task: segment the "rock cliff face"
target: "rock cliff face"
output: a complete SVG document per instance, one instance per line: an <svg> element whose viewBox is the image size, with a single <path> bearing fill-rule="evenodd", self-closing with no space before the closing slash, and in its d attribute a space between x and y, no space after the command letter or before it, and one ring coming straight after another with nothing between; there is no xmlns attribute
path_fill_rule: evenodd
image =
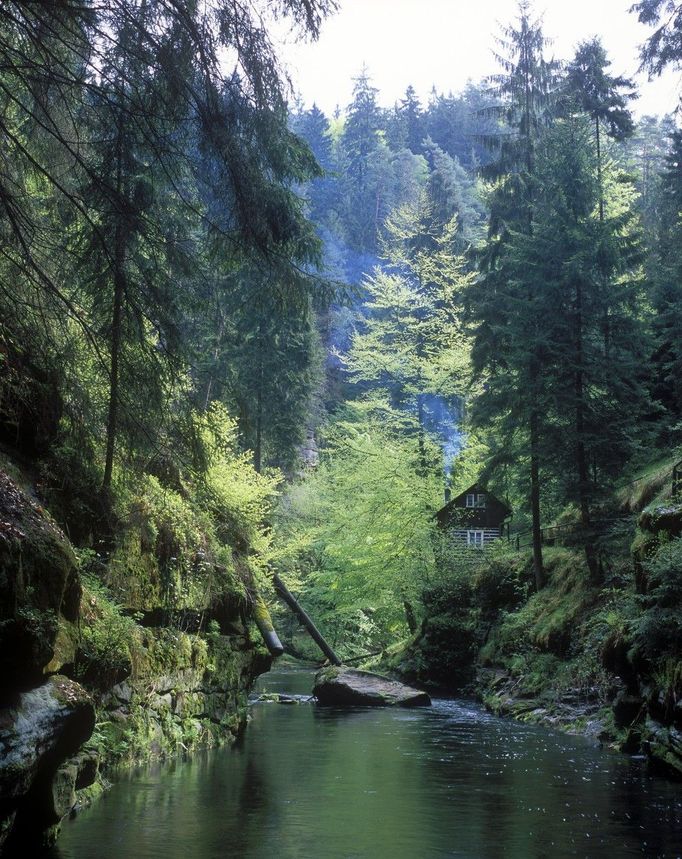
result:
<svg viewBox="0 0 682 859"><path fill-rule="evenodd" d="M107 631L94 595L82 591L74 550L47 512L0 469L0 849L25 856L27 850L51 843L58 835L61 820L76 806L80 791L96 783L99 772L121 763L129 763L233 741L247 721L247 694L255 678L270 666L269 654L251 640L242 620L233 616L223 636L216 621L209 634L189 633L175 628L143 627L130 620L125 628L127 658L111 670L98 671L98 663L84 658L83 631L90 623L100 621L100 634Z"/></svg>
<svg viewBox="0 0 682 859"><path fill-rule="evenodd" d="M74 660L77 635L75 624L78 619L81 593L75 556L65 536L41 507L0 469L0 706L12 703L11 697L21 690L33 688L42 682L46 669L55 670Z"/></svg>
<svg viewBox="0 0 682 859"><path fill-rule="evenodd" d="M66 676L51 673L74 664L78 636L77 625L81 592L75 556L62 532L39 505L17 486L4 472L0 471L0 797L0 845L6 840L34 840L37 833L50 833L68 811L77 782L82 784L88 779L75 756L94 730L95 712L93 699L83 687Z"/></svg>
<svg viewBox="0 0 682 859"><path fill-rule="evenodd" d="M271 660L263 649L254 645L247 636L193 635L169 629L144 629L135 652L134 666L130 676L98 695L98 730L96 739L108 763L135 762L200 747L215 746L233 741L245 724L247 716L247 695L256 677L268 669Z"/></svg>
<svg viewBox="0 0 682 859"><path fill-rule="evenodd" d="M0 765L0 793L2 797L2 835L12 843L24 846L37 846L54 834L59 823L75 804L75 790L93 783L97 772L96 761L88 754L78 755L81 745L91 736L95 723L95 711L92 699L80 685L60 675L54 675L36 688L21 694L16 706L3 710L0 716L0 745L2 749L2 761Z"/></svg>

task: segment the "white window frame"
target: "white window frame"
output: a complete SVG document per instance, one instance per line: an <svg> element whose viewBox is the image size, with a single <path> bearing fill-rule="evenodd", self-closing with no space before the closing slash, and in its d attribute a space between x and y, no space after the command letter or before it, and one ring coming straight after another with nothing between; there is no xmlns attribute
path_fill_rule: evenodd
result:
<svg viewBox="0 0 682 859"><path fill-rule="evenodd" d="M468 508L475 508L476 506L477 497L475 493L467 493L465 501L465 506Z"/></svg>
<svg viewBox="0 0 682 859"><path fill-rule="evenodd" d="M479 548L483 548L484 542L485 532L482 530L467 530L467 545L470 547Z"/></svg>
<svg viewBox="0 0 682 859"><path fill-rule="evenodd" d="M476 497L476 507L486 509L486 493L479 493Z"/></svg>

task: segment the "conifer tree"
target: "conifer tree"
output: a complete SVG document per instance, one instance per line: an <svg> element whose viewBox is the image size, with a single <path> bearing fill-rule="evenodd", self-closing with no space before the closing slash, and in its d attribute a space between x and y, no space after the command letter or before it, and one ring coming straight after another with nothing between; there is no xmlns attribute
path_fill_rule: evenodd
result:
<svg viewBox="0 0 682 859"><path fill-rule="evenodd" d="M507 271L507 244L513 231L532 235L534 199L536 190L535 169L536 151L541 134L551 121L556 82L555 65L545 60L543 53L546 45L540 22L533 19L530 5L524 0L520 3L517 23L505 29L499 41L501 52L496 57L503 70L492 78L493 93L500 101L491 111L505 122L506 129L488 140L497 149L498 159L486 167L484 175L495 181L490 198L489 236L482 260L484 277L479 288L472 293L471 309L476 331L473 350L474 368L479 375L494 374L510 361L517 366L516 383L520 390L516 419L525 422L527 433L535 579L538 590L544 583L541 536L540 501L540 418L542 411L542 358L536 306L541 301L535 281L511 280ZM514 308L519 317L517 329L526 332L521 340L498 324L501 304L499 298L511 281L515 284Z"/></svg>
<svg viewBox="0 0 682 859"><path fill-rule="evenodd" d="M653 303L656 313L654 324L656 348L653 358L655 376L653 394L665 408L670 418L679 419L682 415L682 264L680 258L680 248L682 244L682 132L674 131L670 139L670 149L665 161L663 173L658 236L654 256L653 275Z"/></svg>
<svg viewBox="0 0 682 859"><path fill-rule="evenodd" d="M641 48L642 67L646 69L652 74L660 75L668 66L679 69L682 62L682 3L671 0L641 0L633 5L631 11L636 12L641 23L654 27L654 31Z"/></svg>
<svg viewBox="0 0 682 859"><path fill-rule="evenodd" d="M408 85L403 98L399 101L397 110L398 120L404 130L404 146L416 155L422 151L422 145L424 136L423 125L423 112L419 99L412 85Z"/></svg>
<svg viewBox="0 0 682 859"><path fill-rule="evenodd" d="M354 250L363 253L376 253L378 231L380 224L382 184L381 179L382 146L379 136L381 124L381 114L376 100L378 91L371 84L367 70L363 69L354 82L353 99L348 108L341 139L344 201L344 221L346 225L349 243Z"/></svg>
<svg viewBox="0 0 682 859"><path fill-rule="evenodd" d="M623 140L634 132L634 125L631 114L627 107L627 102L636 97L635 86L631 80L621 76L612 76L606 71L611 64L599 39L595 38L579 45L574 58L567 68L564 86L570 107L574 104L591 117L594 123L598 178L600 188L602 183L602 144L601 139L602 127L607 136L615 140ZM599 202L600 219L604 217L603 193Z"/></svg>
<svg viewBox="0 0 682 859"><path fill-rule="evenodd" d="M536 177L538 181L532 234L515 233L509 241L510 273L518 282L534 282L538 353L542 355L542 385L541 448L546 471L553 474L562 494L561 501L576 503L585 537L586 560L593 577L598 577L598 558L590 534L594 504L637 446L637 424L648 404L641 378L647 341L641 324L639 254L631 197L624 196L624 185L609 181L611 196L600 208L601 184L595 168L596 157L587 123L578 117L559 121L544 137L537 152ZM507 324L515 326L513 310L508 306ZM608 333L602 325L605 315L611 320Z"/></svg>

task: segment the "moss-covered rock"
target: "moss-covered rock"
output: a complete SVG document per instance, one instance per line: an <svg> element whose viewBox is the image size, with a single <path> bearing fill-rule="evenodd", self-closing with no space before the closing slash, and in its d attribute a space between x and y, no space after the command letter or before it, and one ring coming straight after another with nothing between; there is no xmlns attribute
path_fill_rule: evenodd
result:
<svg viewBox="0 0 682 859"><path fill-rule="evenodd" d="M76 637L74 625L78 617L80 597L80 586L75 556L65 536L42 507L28 496L4 471L0 470L0 700L15 691L38 685L47 667L53 670L73 661Z"/></svg>
<svg viewBox="0 0 682 859"><path fill-rule="evenodd" d="M99 695L97 732L95 736L105 770L116 764L138 762L152 758L164 757L195 748L213 746L231 742L246 724L248 693L256 677L269 668L271 658L263 648L255 645L248 637L192 634L172 629L139 629L136 644L131 650L132 668L131 675Z"/></svg>
<svg viewBox="0 0 682 859"><path fill-rule="evenodd" d="M649 508L643 511L639 518L638 524L642 530L655 534L659 534L664 531L669 537L677 537L682 535L682 504L669 504L665 505L660 505Z"/></svg>
<svg viewBox="0 0 682 859"><path fill-rule="evenodd" d="M646 718L642 745L656 768L668 775L678 778L682 778L682 731L670 725L664 725L650 718Z"/></svg>

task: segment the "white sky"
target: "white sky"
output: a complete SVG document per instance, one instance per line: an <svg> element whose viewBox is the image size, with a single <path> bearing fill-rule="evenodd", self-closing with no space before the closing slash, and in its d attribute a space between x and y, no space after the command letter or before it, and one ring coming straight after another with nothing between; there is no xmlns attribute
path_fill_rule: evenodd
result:
<svg viewBox="0 0 682 859"><path fill-rule="evenodd" d="M476 81L498 70L492 55L495 35L499 33L498 23L507 24L516 18L517 0L340 0L340 10L325 22L318 43L293 43L287 39L280 47L280 55L307 107L314 102L329 116L338 104L343 109L351 100L352 80L366 63L381 104L388 107L403 95L407 86L412 83L424 104L434 83L439 92L460 91L469 78ZM599 35L612 61L610 72L635 77L640 85L640 99L632 105L636 115L670 113L677 106L680 92L680 75L671 73L648 84L645 75L636 76L638 48L649 32L628 9L635 0L536 0L535 8L543 17L543 33L554 41L550 49L557 59L569 59L578 43Z"/></svg>

